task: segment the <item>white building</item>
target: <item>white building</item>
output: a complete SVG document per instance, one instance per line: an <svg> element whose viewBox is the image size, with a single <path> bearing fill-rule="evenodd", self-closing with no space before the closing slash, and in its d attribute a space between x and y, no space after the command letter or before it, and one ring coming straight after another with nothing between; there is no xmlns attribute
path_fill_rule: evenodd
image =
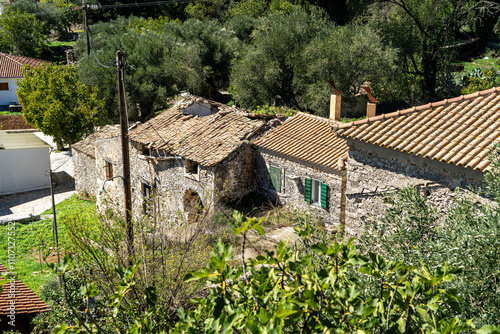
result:
<svg viewBox="0 0 500 334"><path fill-rule="evenodd" d="M32 133L11 133L4 131L0 131L0 195L8 194L46 188L50 187L49 177L45 174L50 168L50 146L42 140Z"/></svg>
<svg viewBox="0 0 500 334"><path fill-rule="evenodd" d="M28 65L32 67L38 67L44 64L50 64L49 61L26 57L8 54L0 52L0 106L7 106L13 104L18 104L19 102L16 95L17 87L16 80L23 77L22 72L22 68L24 65Z"/></svg>

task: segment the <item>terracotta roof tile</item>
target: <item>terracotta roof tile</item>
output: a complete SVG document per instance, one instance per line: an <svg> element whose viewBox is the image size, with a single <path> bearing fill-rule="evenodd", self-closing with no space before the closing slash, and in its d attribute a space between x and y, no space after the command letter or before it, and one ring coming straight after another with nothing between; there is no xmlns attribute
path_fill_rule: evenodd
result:
<svg viewBox="0 0 500 334"><path fill-rule="evenodd" d="M50 306L47 304L30 289L20 280L15 280L13 287L9 281L3 286L3 290L0 294L0 314L5 315L10 314L11 308L10 310L11 301L14 300L15 310L16 314L38 313L45 312L50 310ZM4 266L0 264L0 273L9 272ZM14 294L14 299L8 294Z"/></svg>
<svg viewBox="0 0 500 334"><path fill-rule="evenodd" d="M336 131L339 136L350 138L420 156L482 171L488 170L489 165L488 154L492 145L500 140L500 87L491 89L407 109L379 116L344 124L337 123Z"/></svg>
<svg viewBox="0 0 500 334"><path fill-rule="evenodd" d="M51 62L49 61L27 57L14 55L9 54L0 52L0 78L19 78L23 77L22 72L22 68L24 65L28 65L32 67L39 67L45 64L51 64Z"/></svg>
<svg viewBox="0 0 500 334"><path fill-rule="evenodd" d="M345 139L336 136L331 130L334 123L328 119L300 112L298 112L294 117L290 118L280 126L255 141L256 145L265 149L276 152L308 162L335 169L339 169L339 159L343 158L347 154L348 148Z"/></svg>
<svg viewBox="0 0 500 334"><path fill-rule="evenodd" d="M97 140L103 139L107 139L112 138L120 134L120 130L119 125L112 126L110 125L106 125L95 132L89 135L84 139L77 143L71 145L72 149L85 154L90 157L95 159L95 145L94 145Z"/></svg>
<svg viewBox="0 0 500 334"><path fill-rule="evenodd" d="M184 113L184 105L181 103L165 111L154 118L130 131L130 139L156 150L162 150L172 155L181 156L205 166L214 166L227 158L263 128L267 123L257 118L263 118L258 115L250 114L235 108L220 104L216 104L219 111L211 115L201 117Z"/></svg>

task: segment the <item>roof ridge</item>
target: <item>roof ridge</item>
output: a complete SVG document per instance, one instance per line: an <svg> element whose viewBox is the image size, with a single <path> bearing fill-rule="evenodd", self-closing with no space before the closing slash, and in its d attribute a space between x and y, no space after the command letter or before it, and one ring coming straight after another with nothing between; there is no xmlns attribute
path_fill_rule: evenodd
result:
<svg viewBox="0 0 500 334"><path fill-rule="evenodd" d="M301 115L302 115L309 118L325 122L326 123L337 123L337 121L333 120L332 119L316 115L310 114L305 112L297 111L296 115L294 116Z"/></svg>
<svg viewBox="0 0 500 334"><path fill-rule="evenodd" d="M447 104L470 99L489 94L496 92L500 92L500 87L494 87L489 89L475 92L470 94L460 96L429 103L423 105L415 106L402 110L398 110L394 112L366 118L361 120L354 121L347 123L335 122L337 129L342 129L349 128L356 125L361 125L366 124L380 120L399 116L414 112L417 112L429 109L429 108L442 106Z"/></svg>

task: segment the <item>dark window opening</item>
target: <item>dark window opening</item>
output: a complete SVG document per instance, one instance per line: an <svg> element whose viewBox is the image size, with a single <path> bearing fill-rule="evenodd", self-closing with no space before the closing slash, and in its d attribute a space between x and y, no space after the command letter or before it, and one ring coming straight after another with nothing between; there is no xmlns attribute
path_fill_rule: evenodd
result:
<svg viewBox="0 0 500 334"><path fill-rule="evenodd" d="M113 177L113 164L107 161L105 161L105 173L106 179L109 179Z"/></svg>
<svg viewBox="0 0 500 334"><path fill-rule="evenodd" d="M199 164L195 162L190 160L186 160L185 169L186 173L193 174L198 174Z"/></svg>
<svg viewBox="0 0 500 334"><path fill-rule="evenodd" d="M146 214L151 214L153 207L153 187L148 184L142 182L143 207L143 213Z"/></svg>
<svg viewBox="0 0 500 334"><path fill-rule="evenodd" d="M0 91L8 91L9 89L8 82L0 82Z"/></svg>

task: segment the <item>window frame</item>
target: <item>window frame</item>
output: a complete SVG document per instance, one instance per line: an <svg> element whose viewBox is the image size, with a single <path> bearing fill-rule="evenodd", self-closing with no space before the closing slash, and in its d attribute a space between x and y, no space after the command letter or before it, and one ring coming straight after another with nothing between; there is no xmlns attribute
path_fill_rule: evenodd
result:
<svg viewBox="0 0 500 334"><path fill-rule="evenodd" d="M7 82L0 82L0 91L9 91L9 83Z"/></svg>
<svg viewBox="0 0 500 334"><path fill-rule="evenodd" d="M323 209L328 210L328 197L329 187L327 183L317 179L305 177L304 182L304 199L307 203Z"/></svg>
<svg viewBox="0 0 500 334"><path fill-rule="evenodd" d="M321 203L322 185L324 183L316 179L311 178L311 204L318 205L322 204Z"/></svg>
<svg viewBox="0 0 500 334"><path fill-rule="evenodd" d="M272 186L277 193L284 193L285 186L284 181L284 169L280 167L273 165L269 164L268 166L270 183L271 183ZM278 190L273 182L271 175L272 175L271 170L271 169L275 169L275 170L279 171L279 190Z"/></svg>

